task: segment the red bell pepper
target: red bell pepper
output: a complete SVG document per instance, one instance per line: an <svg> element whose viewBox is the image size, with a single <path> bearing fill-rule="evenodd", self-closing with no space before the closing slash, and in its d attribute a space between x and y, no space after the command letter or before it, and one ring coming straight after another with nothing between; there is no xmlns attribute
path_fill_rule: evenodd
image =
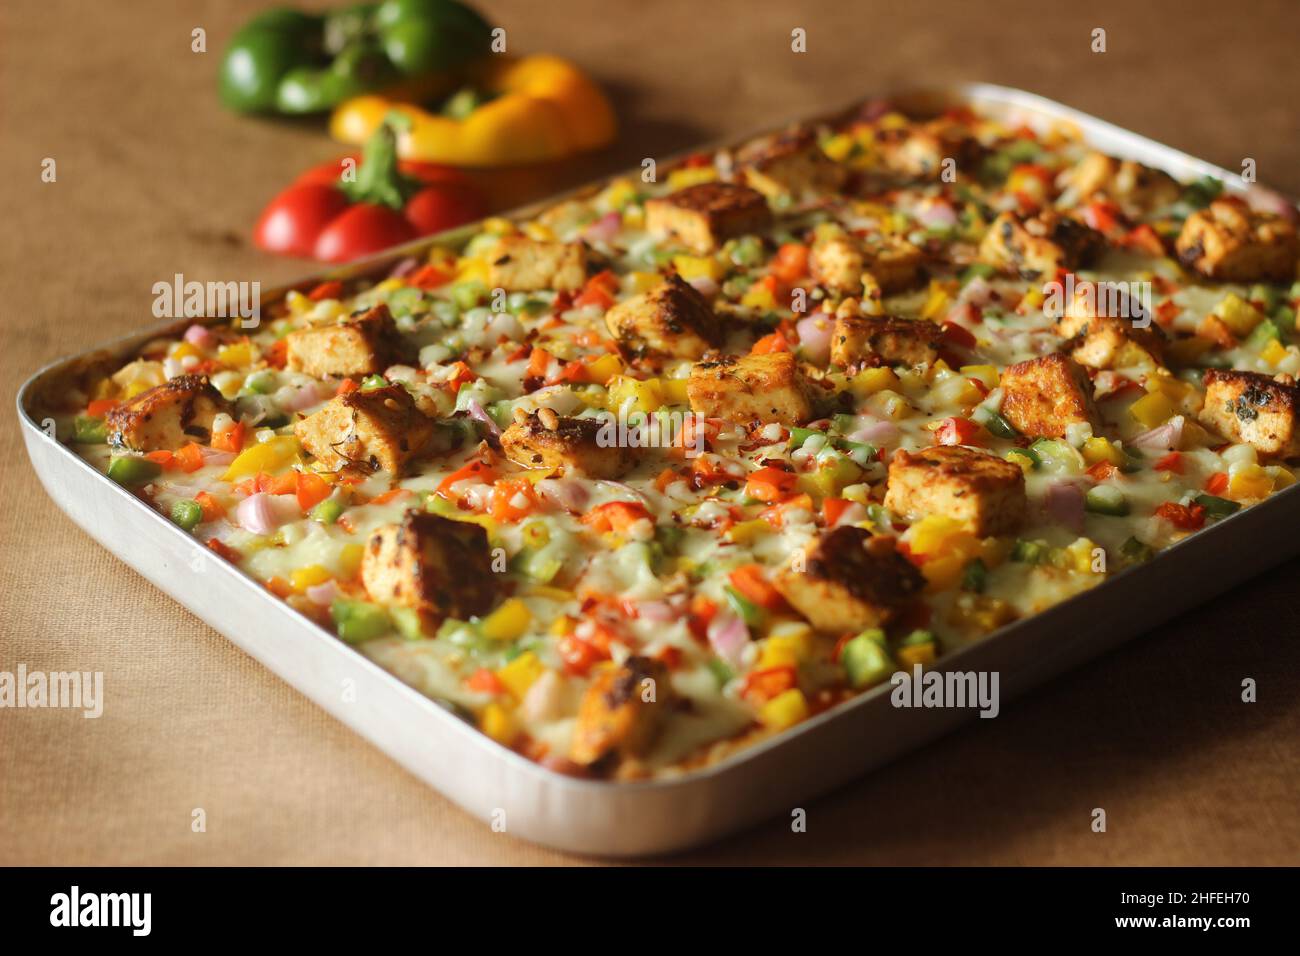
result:
<svg viewBox="0 0 1300 956"><path fill-rule="evenodd" d="M473 221L487 212L483 196L465 175L446 166L397 160L394 126L384 123L367 142L359 159L353 156L312 167L266 205L253 232L255 244L266 251L330 262L350 261L417 238Z"/></svg>

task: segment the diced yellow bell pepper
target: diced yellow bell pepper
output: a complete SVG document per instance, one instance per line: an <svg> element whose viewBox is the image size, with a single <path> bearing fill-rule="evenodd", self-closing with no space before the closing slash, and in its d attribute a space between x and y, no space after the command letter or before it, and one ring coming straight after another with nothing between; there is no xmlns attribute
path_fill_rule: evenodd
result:
<svg viewBox="0 0 1300 956"><path fill-rule="evenodd" d="M509 236L515 234L517 230L513 222L503 217L492 217L485 219L482 223L482 230L487 233L499 236Z"/></svg>
<svg viewBox="0 0 1300 956"><path fill-rule="evenodd" d="M1081 573L1092 573L1093 553L1097 546L1092 540L1086 537L1080 537L1064 549L1065 560L1064 565L1066 569Z"/></svg>
<svg viewBox="0 0 1300 956"><path fill-rule="evenodd" d="M297 439L292 436L275 436L268 440L254 444L243 450L230 465L222 477L223 481L234 481L263 472L271 473L279 470L290 463L300 453Z"/></svg>
<svg viewBox="0 0 1300 956"><path fill-rule="evenodd" d="M534 682L542 676L546 669L544 665L534 652L527 650L496 671L496 675L515 698L522 699Z"/></svg>
<svg viewBox="0 0 1300 956"><path fill-rule="evenodd" d="M624 366L619 356L612 353L608 353L594 360L587 363L587 371L592 380L600 384L606 384L612 378L622 373Z"/></svg>
<svg viewBox="0 0 1300 956"><path fill-rule="evenodd" d="M224 365L231 367L244 367L252 363L252 352L250 344L245 340L237 343L221 347L218 351L217 358Z"/></svg>
<svg viewBox="0 0 1300 956"><path fill-rule="evenodd" d="M854 138L844 133L840 133L831 137L822 145L822 149L828 157L838 162L842 162L848 159L856 146L856 142Z"/></svg>
<svg viewBox="0 0 1300 956"><path fill-rule="evenodd" d="M759 711L759 719L762 724L772 730L784 730L806 719L809 712L807 702L802 692L797 688L791 688L766 702Z"/></svg>
<svg viewBox="0 0 1300 956"><path fill-rule="evenodd" d="M1237 500L1264 499L1273 489L1274 478L1259 464L1248 464L1239 468L1231 475L1228 488L1228 496Z"/></svg>
<svg viewBox="0 0 1300 956"><path fill-rule="evenodd" d="M344 545L340 551L338 562L342 579L350 579L356 575L359 570L364 554L364 545L354 542Z"/></svg>
<svg viewBox="0 0 1300 956"><path fill-rule="evenodd" d="M658 286L663 280L662 276L656 272L634 271L628 277L633 292L637 294L644 293Z"/></svg>
<svg viewBox="0 0 1300 956"><path fill-rule="evenodd" d="M640 205L633 205L624 209L623 214L623 225L630 229L640 229L644 227L645 219L644 207Z"/></svg>
<svg viewBox="0 0 1300 956"><path fill-rule="evenodd" d="M523 233L529 238L540 241L553 241L556 237L555 232L548 226L544 224L536 222L529 222L523 225Z"/></svg>
<svg viewBox="0 0 1300 956"><path fill-rule="evenodd" d="M659 386L663 404L670 405L685 404L689 402L688 379L660 379Z"/></svg>
<svg viewBox="0 0 1300 956"><path fill-rule="evenodd" d="M649 413L656 411L663 403L663 397L660 388L660 381L655 378L640 380L624 376L617 376L608 382L609 397L611 408L616 411L625 408L631 403L631 410Z"/></svg>
<svg viewBox="0 0 1300 956"><path fill-rule="evenodd" d="M290 575L290 585L296 593L303 593L309 588L329 580L331 576L327 569L320 565L316 564L296 569Z"/></svg>
<svg viewBox="0 0 1300 956"><path fill-rule="evenodd" d="M405 282L399 278L390 278L382 281L376 285L374 291L381 293L390 293L405 287Z"/></svg>
<svg viewBox="0 0 1300 956"><path fill-rule="evenodd" d="M924 555L939 555L964 543L964 539L974 540L973 536L962 523L952 518L938 514L931 514L924 517L909 528L905 536L913 553Z"/></svg>
<svg viewBox="0 0 1300 956"><path fill-rule="evenodd" d="M667 181L669 187L676 190L699 184L713 181L717 179L717 171L711 166L702 166L676 169L669 173Z"/></svg>
<svg viewBox="0 0 1300 956"><path fill-rule="evenodd" d="M1081 451L1085 462L1089 465L1093 465L1103 461L1118 466L1124 462L1124 456L1121 450L1107 439L1103 437L1092 437L1084 441Z"/></svg>
<svg viewBox="0 0 1300 956"><path fill-rule="evenodd" d="M1129 410L1134 419L1147 428L1153 428L1166 421L1175 414L1175 407L1165 395L1157 392L1151 392L1136 401L1131 405Z"/></svg>
<svg viewBox="0 0 1300 956"><path fill-rule="evenodd" d="M900 664L905 668L909 669L919 664L924 667L933 665L937 658L937 651L934 642L905 645L897 649L896 656Z"/></svg>
<svg viewBox="0 0 1300 956"><path fill-rule="evenodd" d="M525 634L532 621L532 615L525 603L520 598L509 598L480 622L480 631L484 637L494 640L505 641L515 640Z"/></svg>
<svg viewBox="0 0 1300 956"><path fill-rule="evenodd" d="M951 297L944 285L937 280L932 280L928 292L927 298L920 312L921 319L933 320L947 313L951 303Z"/></svg>
<svg viewBox="0 0 1300 956"><path fill-rule="evenodd" d="M612 183L597 197L597 201L612 210L621 210L636 198L638 191L632 180L625 178L621 178Z"/></svg>
<svg viewBox="0 0 1300 956"><path fill-rule="evenodd" d="M1214 312L1231 331L1239 338L1245 337L1264 319L1263 315L1248 302L1242 299L1234 293L1230 293L1216 305Z"/></svg>
<svg viewBox="0 0 1300 956"><path fill-rule="evenodd" d="M997 387L999 382L999 374L997 368L991 364L964 366L959 371L968 377L977 379L990 390Z"/></svg>
<svg viewBox="0 0 1300 956"><path fill-rule="evenodd" d="M456 264L456 279L461 282L478 281L486 283L490 274L490 267L486 260L475 257L461 257Z"/></svg>
<svg viewBox="0 0 1300 956"><path fill-rule="evenodd" d="M889 389L885 389L869 396L866 407L869 412L877 416L897 421L904 419L910 414L911 408L903 396Z"/></svg>
<svg viewBox="0 0 1300 956"><path fill-rule="evenodd" d="M811 657L813 652L813 634L811 628L803 622L785 622L773 628L771 635L762 643L757 666L759 670L785 666L795 666Z"/></svg>
<svg viewBox="0 0 1300 956"><path fill-rule="evenodd" d="M673 257L673 263L682 279L688 282L702 278L718 281L723 277L725 271L722 263L711 257L701 256L678 255Z"/></svg>
<svg viewBox="0 0 1300 956"><path fill-rule="evenodd" d="M742 297L741 304L746 307L763 310L772 310L777 308L777 303L770 288L764 283L756 283L747 290Z"/></svg>
<svg viewBox="0 0 1300 956"><path fill-rule="evenodd" d="M1280 343L1277 339L1270 339L1266 346L1261 351L1260 358L1270 364L1275 366L1289 355L1287 348Z"/></svg>
<svg viewBox="0 0 1300 956"><path fill-rule="evenodd" d="M1036 286L1031 286L1017 306L1017 312L1024 315L1028 310L1040 308L1045 300L1045 294L1041 288Z"/></svg>
<svg viewBox="0 0 1300 956"><path fill-rule="evenodd" d="M186 357L200 357L200 351L188 341L182 340L173 347L170 352L170 357L175 360L180 360Z"/></svg>
<svg viewBox="0 0 1300 956"><path fill-rule="evenodd" d="M773 526L763 519L754 519L752 520L739 522L731 526L726 533L726 539L732 543L741 544L748 544L765 535L772 533Z"/></svg>
<svg viewBox="0 0 1300 956"><path fill-rule="evenodd" d="M1006 459L1019 466L1024 474L1029 475L1034 469L1035 465L1035 461L1025 450L1014 448L1008 451L1005 455Z"/></svg>
<svg viewBox="0 0 1300 956"><path fill-rule="evenodd" d="M564 636L572 632L575 627L575 620L566 614L557 618L549 627L548 633L554 636Z"/></svg>
<svg viewBox="0 0 1300 956"><path fill-rule="evenodd" d="M493 701L485 707L480 718L480 727L483 732L494 740L506 746L510 746L518 735L519 728L511 712L499 703Z"/></svg>
<svg viewBox="0 0 1300 956"><path fill-rule="evenodd" d="M901 382L893 370L887 367L865 368L849 381L849 391L854 395L860 397L871 395L886 389L896 389L901 387Z"/></svg>
<svg viewBox="0 0 1300 956"><path fill-rule="evenodd" d="M548 585L535 584L528 587L525 593L529 596L541 598L559 602L566 602L575 599L574 592L561 588Z"/></svg>

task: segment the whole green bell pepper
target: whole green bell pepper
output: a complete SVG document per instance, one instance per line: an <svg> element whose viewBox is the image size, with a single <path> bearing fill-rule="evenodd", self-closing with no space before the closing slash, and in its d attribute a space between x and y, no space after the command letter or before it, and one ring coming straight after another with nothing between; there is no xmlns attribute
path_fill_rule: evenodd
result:
<svg viewBox="0 0 1300 956"><path fill-rule="evenodd" d="M404 80L444 72L489 52L492 28L477 12L455 0L384 0L380 3L365 3L318 15L287 8L272 9L254 18L235 34L222 58L219 86L222 102L240 112L314 113L324 111L351 97L396 85Z"/></svg>

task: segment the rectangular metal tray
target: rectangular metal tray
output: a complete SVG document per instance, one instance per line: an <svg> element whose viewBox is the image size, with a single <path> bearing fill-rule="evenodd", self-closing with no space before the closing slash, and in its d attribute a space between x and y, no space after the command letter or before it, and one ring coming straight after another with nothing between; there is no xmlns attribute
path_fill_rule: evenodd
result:
<svg viewBox="0 0 1300 956"><path fill-rule="evenodd" d="M28 455L49 496L85 531L253 657L466 810L518 837L573 852L610 856L660 855L714 839L790 809L958 726L976 713L968 709L904 709L891 706L888 683L713 766L669 779L626 783L575 779L550 771L496 743L301 615L53 439L34 417L39 395L76 371L128 355L146 340L187 322L143 332L47 366L24 383L16 401ZM999 671L1004 702L1238 584L1300 551L1293 529L1300 516L1300 486L1295 486L1186 539L1145 564L941 660L941 669ZM946 105L968 104L981 112L1032 121L1072 123L1101 150L1164 169L1181 179L1214 174L1238 192L1247 189L1234 174L1080 112L1026 92L982 84L888 94L908 111L927 112ZM404 257L424 251L439 239L425 239L292 287L384 270ZM514 213L527 216L555 200Z"/></svg>

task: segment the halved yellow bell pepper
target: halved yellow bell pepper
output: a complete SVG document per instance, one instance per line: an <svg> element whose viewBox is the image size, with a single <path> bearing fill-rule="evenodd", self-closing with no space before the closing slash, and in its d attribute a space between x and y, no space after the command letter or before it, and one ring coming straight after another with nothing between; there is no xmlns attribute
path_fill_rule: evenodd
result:
<svg viewBox="0 0 1300 956"><path fill-rule="evenodd" d="M402 159L476 167L497 167L548 161L609 144L616 132L612 106L594 81L572 63L551 55L533 55L520 58L491 57L468 70L470 87L493 96L460 119L441 114L411 103L379 95L360 96L343 102L333 113L330 124L331 135L346 143L364 143L392 110L410 118L410 128L399 136L398 151Z"/></svg>

